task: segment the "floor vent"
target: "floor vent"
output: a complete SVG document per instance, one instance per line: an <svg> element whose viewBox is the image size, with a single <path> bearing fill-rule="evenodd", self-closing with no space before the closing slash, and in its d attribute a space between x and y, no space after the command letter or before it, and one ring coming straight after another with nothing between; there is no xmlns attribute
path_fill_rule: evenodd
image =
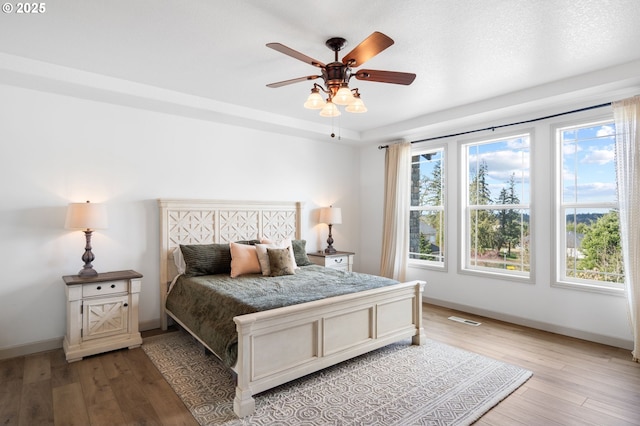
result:
<svg viewBox="0 0 640 426"><path fill-rule="evenodd" d="M477 326L481 325L481 323L479 322L467 319L454 316L451 316L447 319L454 321L466 324L468 325Z"/></svg>

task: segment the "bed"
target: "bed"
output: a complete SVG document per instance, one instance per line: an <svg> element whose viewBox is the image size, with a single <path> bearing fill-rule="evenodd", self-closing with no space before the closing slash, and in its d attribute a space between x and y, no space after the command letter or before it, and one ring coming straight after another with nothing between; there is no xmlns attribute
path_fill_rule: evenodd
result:
<svg viewBox="0 0 640 426"><path fill-rule="evenodd" d="M180 245L215 245L266 238L273 241L290 239L301 242L301 220L302 204L298 202L253 202L198 200L160 199L160 262L161 314L162 328L167 329L169 318L179 324L232 369L237 375L236 395L234 401L234 411L240 418L252 414L255 407L254 395L300 377L403 339L411 338L414 345L424 344L425 337L422 325L422 295L425 283L421 281L398 283L371 284L369 288L355 293L340 290L338 295L327 297L321 295L310 300L302 299L292 305L283 306L270 300L264 304L265 310L250 308L231 318L235 329L233 354L224 353L207 335L206 331L189 322L181 309L174 305L174 312L166 306L170 286L177 276L176 287L182 284L174 258L175 249L180 250ZM327 274L338 285L343 276L351 274L367 281L375 281L376 277L331 270L318 266L301 266L294 276L278 277L279 280L291 280L311 276L310 282L317 281L319 274ZM219 279L231 286L242 282L241 278L206 276L199 280ZM270 280L255 275L255 279Z"/></svg>

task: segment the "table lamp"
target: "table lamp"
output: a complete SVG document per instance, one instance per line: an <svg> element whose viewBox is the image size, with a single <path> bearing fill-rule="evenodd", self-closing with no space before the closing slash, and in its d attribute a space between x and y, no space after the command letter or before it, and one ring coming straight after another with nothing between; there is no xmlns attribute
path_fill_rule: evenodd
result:
<svg viewBox="0 0 640 426"><path fill-rule="evenodd" d="M93 203L87 202L85 203L70 203L68 207L65 225L66 229L81 229L85 233L86 241L85 251L82 257L84 264L83 269L79 271L78 275L85 277L95 276L99 273L93 268L92 261L96 258L92 252L91 241L92 232L96 229L106 229L108 226L107 212L105 204Z"/></svg>
<svg viewBox="0 0 640 426"><path fill-rule="evenodd" d="M334 241L332 237L332 225L338 224L342 223L341 209L331 207L325 207L320 210L320 223L324 223L328 224L329 230L328 238L327 240L328 246L325 250L325 253L331 254L336 253L336 249L332 245Z"/></svg>

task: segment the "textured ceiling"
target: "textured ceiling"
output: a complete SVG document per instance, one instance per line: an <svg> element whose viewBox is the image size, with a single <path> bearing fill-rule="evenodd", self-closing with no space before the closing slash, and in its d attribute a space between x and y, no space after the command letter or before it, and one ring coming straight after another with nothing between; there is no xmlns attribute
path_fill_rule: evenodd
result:
<svg viewBox="0 0 640 426"><path fill-rule="evenodd" d="M332 121L302 107L312 83L304 82L277 89L266 88L265 84L317 73L314 67L265 47L266 42L279 42L323 62L331 62L333 53L324 45L325 40L336 35L348 39L345 54L375 30L394 38L395 44L366 63L365 68L411 72L418 74L411 87L353 80L350 87L358 87L369 110L366 114L344 114L333 122L356 140L376 133L393 135L394 122L417 122L447 110L635 62L640 61L640 0L492 0L476 1L454 0L367 0L303 2L297 0L171 1L139 0L58 0L46 3L46 13L38 15L1 14L0 19L0 52L5 53L0 60L26 58L191 95L190 106L196 97L217 102L201 108L232 116L231 122L256 119L266 121L265 114L281 126L301 130L328 126ZM0 82L13 82L6 63ZM93 84L109 91L107 80ZM73 84L72 76L60 77Z"/></svg>

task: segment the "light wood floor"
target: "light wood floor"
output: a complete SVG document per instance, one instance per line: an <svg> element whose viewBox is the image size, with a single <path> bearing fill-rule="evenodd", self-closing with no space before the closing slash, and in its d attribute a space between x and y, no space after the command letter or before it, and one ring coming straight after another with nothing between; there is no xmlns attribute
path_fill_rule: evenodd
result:
<svg viewBox="0 0 640 426"><path fill-rule="evenodd" d="M632 362L629 351L552 334L425 304L424 314L426 331L429 338L527 368L535 373L529 381L479 420L476 425L492 425L640 425L640 364ZM62 349L0 361L0 425L197 425L193 418L141 349L121 350L86 358L78 363L66 364ZM482 322L481 326L475 327L446 320L451 314ZM157 332L144 332L143 337Z"/></svg>

